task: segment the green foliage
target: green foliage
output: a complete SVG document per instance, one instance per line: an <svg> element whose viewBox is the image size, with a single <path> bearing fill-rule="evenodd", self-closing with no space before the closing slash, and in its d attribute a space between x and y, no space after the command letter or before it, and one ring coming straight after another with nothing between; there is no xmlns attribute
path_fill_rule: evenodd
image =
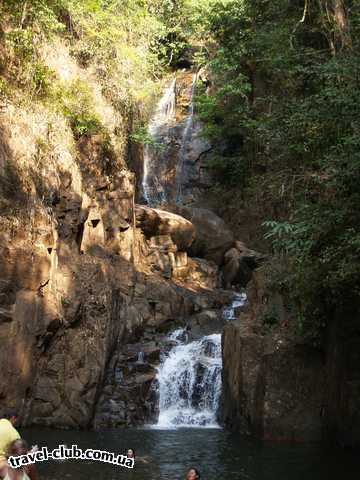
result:
<svg viewBox="0 0 360 480"><path fill-rule="evenodd" d="M263 314L262 319L264 326L270 329L279 323L279 316L275 306L273 305L267 309Z"/></svg>
<svg viewBox="0 0 360 480"><path fill-rule="evenodd" d="M246 164L241 157L211 155L207 163L207 166L211 171L214 181L215 182L221 185L240 188L245 184L247 172Z"/></svg>
<svg viewBox="0 0 360 480"><path fill-rule="evenodd" d="M161 28L158 31L153 43L153 50L166 65L176 68L182 67L191 63L193 46L204 34L204 16L208 9L210 4L210 0L148 0L147 4L150 12L160 21Z"/></svg>
<svg viewBox="0 0 360 480"><path fill-rule="evenodd" d="M93 110L94 101L90 90L86 83L79 81L74 81L69 86L59 87L55 94L60 109L68 120L75 138L78 139L83 136L90 136L101 132L103 129L99 116Z"/></svg>
<svg viewBox="0 0 360 480"><path fill-rule="evenodd" d="M6 46L8 47L14 57L24 62L30 62L34 57L35 53L34 36L34 32L30 29L15 28L7 33L5 37Z"/></svg>
<svg viewBox="0 0 360 480"><path fill-rule="evenodd" d="M0 100L4 100L9 94L9 86L6 80L1 78L0 79Z"/></svg>
<svg viewBox="0 0 360 480"><path fill-rule="evenodd" d="M158 151L164 150L164 146L156 141L151 135L146 127L142 126L141 126L137 128L136 128L132 134L130 135L130 139L134 142L140 144L144 146L149 146L153 148Z"/></svg>
<svg viewBox="0 0 360 480"><path fill-rule="evenodd" d="M288 222L267 221L262 224L268 230L264 237L271 240L274 251L279 254L283 253L290 254L298 252L300 250L304 250L311 247L311 241L306 241L305 239L309 233L310 226L305 223L299 224L291 224Z"/></svg>
<svg viewBox="0 0 360 480"><path fill-rule="evenodd" d="M335 15L325 16L321 1L311 4L310 12L304 11L304 3L282 0L232 0L214 2L207 16L207 25L218 48L213 48L208 67L212 72L213 86L211 95L199 94L197 107L201 118L206 124L205 133L221 146L212 166L215 181L229 186L240 185L249 203L260 197L274 216L264 222L266 240L270 241L273 249L288 266L283 280L296 309L303 334L315 337L336 309L349 308L360 303L360 215L358 207L360 199L360 123L359 42L360 8L354 4L347 11L349 27L337 24ZM243 169L243 182L234 183L240 163Z"/></svg>
<svg viewBox="0 0 360 480"><path fill-rule="evenodd" d="M79 2L68 0L67 5L72 18L71 28L79 38L73 43L72 50L74 54L83 65L96 61L98 68L106 64L108 74L123 62L125 68L130 66L132 62L138 62L138 67L147 68L147 62L151 56L150 52L147 48L155 37L160 25L156 18L150 16L142 1L129 1L111 0L104 2L99 0Z"/></svg>
<svg viewBox="0 0 360 480"><path fill-rule="evenodd" d="M45 92L48 81L44 77L44 71L40 71L41 57L41 45L56 35L65 37L71 52L82 67L92 67L103 85L108 97L122 108L128 98L133 104L139 101L144 102L144 97L153 95L154 83L164 72L164 68L159 59L159 52L154 50L155 45L160 45L161 39L169 33L172 28L181 28L173 24L167 24L166 16L162 15L162 10L166 10L167 0L158 1L158 11L151 2L146 0L86 0L79 2L75 0L8 0L0 6L0 12L7 26L5 37L6 51L7 55L5 69L7 73L18 86L29 88L32 94ZM179 47L171 46L173 50ZM36 63L38 68L33 68Z"/></svg>
<svg viewBox="0 0 360 480"><path fill-rule="evenodd" d="M41 62L36 62L32 67L32 78L31 80L33 87L35 93L40 96L45 96L49 95L52 87L52 85L55 80L55 75L53 71Z"/></svg>
<svg viewBox="0 0 360 480"><path fill-rule="evenodd" d="M50 36L55 33L62 31L64 29L64 25L59 21L59 15L66 4L65 0L5 0L0 7L0 13L15 26L16 25L19 30L34 32L41 32L43 35Z"/></svg>
<svg viewBox="0 0 360 480"><path fill-rule="evenodd" d="M54 74L42 61L37 51L37 36L32 25L25 28L13 28L6 33L4 38L7 55L7 61L4 66L8 77L19 86L26 89L32 95L45 96L49 93L51 85L54 79ZM14 15L16 18L16 9Z"/></svg>

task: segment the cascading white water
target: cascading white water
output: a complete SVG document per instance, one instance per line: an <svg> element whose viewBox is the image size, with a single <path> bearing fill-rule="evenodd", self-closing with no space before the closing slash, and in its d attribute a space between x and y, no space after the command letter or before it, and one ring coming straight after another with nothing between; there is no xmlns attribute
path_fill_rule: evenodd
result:
<svg viewBox="0 0 360 480"><path fill-rule="evenodd" d="M221 392L221 372L222 368L221 347L221 334L216 334L205 336L197 341L186 343L187 337L185 329L175 330L169 338L178 343L171 350L160 365L157 378L159 383L159 413L158 428L171 428L183 426L188 426L218 427L216 419Z"/></svg>
<svg viewBox="0 0 360 480"><path fill-rule="evenodd" d="M236 318L235 311L236 309L245 305L247 301L247 295L244 293L236 293L234 298L230 306L224 308L223 313L223 318L228 321L235 320Z"/></svg>
<svg viewBox="0 0 360 480"><path fill-rule="evenodd" d="M177 168L177 176L176 180L177 184L177 195L176 199L177 203L181 203L182 199L182 190L184 171L184 164L186 160L189 140L190 140L194 122L194 110L195 112L194 99L195 91L197 79L197 74L194 74L192 83L190 100L189 113L186 122L184 130L181 144L181 148L179 154L179 160Z"/></svg>
<svg viewBox="0 0 360 480"><path fill-rule="evenodd" d="M136 363L141 364L143 364L145 361L145 353L141 351L139 352L138 353L137 359Z"/></svg>
<svg viewBox="0 0 360 480"><path fill-rule="evenodd" d="M159 155L159 149L157 145L161 148L161 141L165 138L172 123L175 118L176 108L176 79L174 79L165 91L157 106L155 113L151 119L148 128L148 135L152 138L154 145L147 144L144 149L143 176L142 182L143 194L148 205L156 205L165 201L165 193L161 184L161 180L158 176L156 170L156 165Z"/></svg>

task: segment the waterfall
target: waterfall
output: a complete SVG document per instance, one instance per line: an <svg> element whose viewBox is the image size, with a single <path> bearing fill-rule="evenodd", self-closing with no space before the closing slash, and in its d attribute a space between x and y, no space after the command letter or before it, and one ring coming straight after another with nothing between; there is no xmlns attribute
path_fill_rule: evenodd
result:
<svg viewBox="0 0 360 480"><path fill-rule="evenodd" d="M182 203L182 188L184 173L184 166L187 155L188 144L191 137L194 121L194 98L197 79L197 74L194 74L192 83L190 101L189 113L186 122L182 139L180 152L179 153L179 162L178 162L176 179L177 185L177 195L176 199L177 203Z"/></svg>
<svg viewBox="0 0 360 480"><path fill-rule="evenodd" d="M139 352L138 353L137 359L136 363L140 364L144 364L145 362L145 353L141 351Z"/></svg>
<svg viewBox="0 0 360 480"><path fill-rule="evenodd" d="M188 343L186 329L175 330L169 339L177 343L163 360L159 368L157 377L159 385L159 413L158 428L172 428L182 426L195 426L218 427L216 419L221 392L221 372L222 368L221 347L221 334L215 334L206 336L199 340Z"/></svg>
<svg viewBox="0 0 360 480"><path fill-rule="evenodd" d="M247 301L247 295L244 293L236 293L234 298L230 306L224 308L223 313L223 318L228 321L237 319L236 318L235 311L236 309L245 305Z"/></svg>
<svg viewBox="0 0 360 480"><path fill-rule="evenodd" d="M158 104L155 112L150 121L148 128L148 133L154 144L147 144L144 149L143 177L142 182L143 194L148 205L153 206L166 200L164 189L161 184L161 179L157 173L157 164L159 160L160 153L159 151L172 123L175 118L176 108L176 79L173 79L171 83L166 89Z"/></svg>

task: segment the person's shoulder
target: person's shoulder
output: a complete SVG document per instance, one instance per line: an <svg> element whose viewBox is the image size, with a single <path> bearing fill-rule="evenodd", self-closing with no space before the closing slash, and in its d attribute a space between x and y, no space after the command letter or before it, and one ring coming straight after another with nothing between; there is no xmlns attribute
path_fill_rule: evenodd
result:
<svg viewBox="0 0 360 480"><path fill-rule="evenodd" d="M11 430L15 430L15 428L11 422L7 419L3 418L1 419L0 420L0 428L5 428Z"/></svg>
<svg viewBox="0 0 360 480"><path fill-rule="evenodd" d="M8 431L12 431L14 428L11 422L8 420L4 418L2 419L0 419L0 430L4 432Z"/></svg>
<svg viewBox="0 0 360 480"><path fill-rule="evenodd" d="M6 460L1 460L0 463L0 476L3 477L7 472L8 468L8 464Z"/></svg>

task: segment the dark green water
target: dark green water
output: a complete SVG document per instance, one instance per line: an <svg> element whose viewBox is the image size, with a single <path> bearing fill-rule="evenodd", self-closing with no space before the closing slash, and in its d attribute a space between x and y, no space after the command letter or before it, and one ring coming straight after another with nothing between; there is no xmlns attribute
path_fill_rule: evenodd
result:
<svg viewBox="0 0 360 480"><path fill-rule="evenodd" d="M197 429L161 430L141 429L115 430L99 432L88 432L60 431L36 429L22 429L22 436L32 444L54 448L63 443L69 446L76 444L81 448L100 449L123 454L129 448L134 448L137 456L146 458L148 464L138 460L133 471L99 462L79 461L72 460L63 462L54 461L37 464L42 479L51 480L67 479L72 480L117 480L121 479L138 480L153 480L157 479L172 480L183 479L187 468L191 466L199 467L203 480L225 479L230 480L240 479L249 480L326 480L359 479L360 469L360 460L358 456L341 450L328 450L316 445L293 445L256 443L219 429Z"/></svg>

